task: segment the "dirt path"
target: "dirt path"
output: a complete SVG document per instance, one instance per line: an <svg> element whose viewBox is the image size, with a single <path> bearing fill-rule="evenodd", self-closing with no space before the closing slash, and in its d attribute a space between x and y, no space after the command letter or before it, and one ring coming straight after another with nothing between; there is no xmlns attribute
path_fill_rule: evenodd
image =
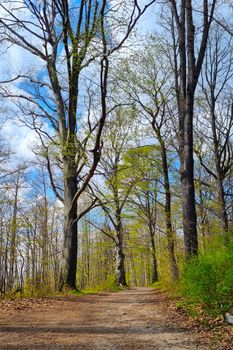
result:
<svg viewBox="0 0 233 350"><path fill-rule="evenodd" d="M205 346L200 343L197 334L176 324L171 327L167 318L169 312L166 308L166 298L164 294L149 288L134 288L118 293L107 293L99 295L90 295L80 298L68 298L52 299L45 305L37 306L23 310L20 307L11 314L0 320L0 349L50 350L55 349L74 350L129 350L170 349L174 350L197 349L204 350L211 349L210 344Z"/></svg>

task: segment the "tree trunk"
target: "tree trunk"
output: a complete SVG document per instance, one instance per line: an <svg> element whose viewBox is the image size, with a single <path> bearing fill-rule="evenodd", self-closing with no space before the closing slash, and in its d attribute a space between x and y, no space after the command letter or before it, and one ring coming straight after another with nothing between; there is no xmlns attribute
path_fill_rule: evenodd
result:
<svg viewBox="0 0 233 350"><path fill-rule="evenodd" d="M220 208L219 213L220 211L220 216L221 224L223 232L227 232L229 228L228 225L228 219L226 210L226 206L224 193L223 184L220 176L217 173L217 177L218 195L218 200Z"/></svg>
<svg viewBox="0 0 233 350"><path fill-rule="evenodd" d="M151 244L152 252L152 283L158 282L158 274L157 263L156 254L155 241L154 239L155 233L152 226L151 224L149 228Z"/></svg>
<svg viewBox="0 0 233 350"><path fill-rule="evenodd" d="M1 216L0 225L0 298L2 293L3 295L4 293L4 248L5 244L4 239L4 232L3 219Z"/></svg>
<svg viewBox="0 0 233 350"><path fill-rule="evenodd" d="M178 40L179 62L178 64L176 52L174 58L176 70L175 75L177 101L179 116L179 148L180 162L181 184L183 211L183 221L185 252L187 257L198 254L197 223L195 201L194 172L193 145L193 119L194 97L197 84L205 55L210 26L212 22L216 4L216 0L211 1L213 2L208 7L208 1L203 1L203 25L200 45L198 51L196 48L195 26L193 20L193 13L192 0L182 0L180 4L180 15L178 12L177 2L173 0L170 1L173 9L173 15L175 19L178 32ZM174 43L176 46L176 39L174 36Z"/></svg>
<svg viewBox="0 0 233 350"><path fill-rule="evenodd" d="M44 218L42 218L42 243L42 278L43 288L46 290L49 286L49 271L48 252L49 254L48 247L48 211L47 198L45 201L45 207L43 208L44 212Z"/></svg>
<svg viewBox="0 0 233 350"><path fill-rule="evenodd" d="M125 274L125 266L124 262L125 258L123 244L123 228L121 218L121 213L119 209L117 209L116 212L116 219L117 223L116 228L116 239L115 254L116 274L116 284L118 285L127 286Z"/></svg>
<svg viewBox="0 0 233 350"><path fill-rule="evenodd" d="M64 224L64 241L63 252L61 261L60 278L59 288L60 290L64 287L71 289L76 289L76 280L77 258L77 204L76 200L73 204L73 199L77 191L77 179L74 173L75 169L75 163L73 158L69 157L69 159L64 159L64 212L65 217Z"/></svg>
<svg viewBox="0 0 233 350"><path fill-rule="evenodd" d="M219 211L219 215L223 232L227 232L228 230L228 220L227 216L225 198L223 184L223 176L221 166L221 159L219 147L219 140L217 135L216 118L215 111L216 99L214 91L215 91L215 86L211 86L211 97L210 101L211 105L210 104L211 116L211 125L213 137L214 149L215 165L216 169L217 191L218 197Z"/></svg>
<svg viewBox="0 0 233 350"><path fill-rule="evenodd" d="M183 220L184 236L185 250L187 257L197 255L198 251L197 226L197 222L195 202L194 170L193 147L193 114L194 92L188 91L186 102L186 110L184 110L184 114L183 135L183 140L185 141L180 144L180 155L181 165L180 169L181 177L182 205L183 203Z"/></svg>
<svg viewBox="0 0 233 350"><path fill-rule="evenodd" d="M176 260L175 253L175 233L172 227L171 203L171 197L170 186L168 170L167 155L167 151L164 143L162 139L161 140L161 136L159 133L159 138L162 160L163 174L164 180L165 194L165 211L166 231L168 248L170 264L171 272L173 280L177 280L179 276L179 272Z"/></svg>
<svg viewBox="0 0 233 350"><path fill-rule="evenodd" d="M125 275L125 268L124 264L125 256L123 250L123 245L121 241L119 241L115 248L116 269L116 284L119 285L125 286L127 285Z"/></svg>
<svg viewBox="0 0 233 350"><path fill-rule="evenodd" d="M13 286L14 282L14 274L16 262L16 245L17 223L18 203L19 180L19 174L18 174L16 182L15 193L14 199L13 214L11 226L11 232L10 249L10 253L9 272L9 278L8 289L11 290Z"/></svg>

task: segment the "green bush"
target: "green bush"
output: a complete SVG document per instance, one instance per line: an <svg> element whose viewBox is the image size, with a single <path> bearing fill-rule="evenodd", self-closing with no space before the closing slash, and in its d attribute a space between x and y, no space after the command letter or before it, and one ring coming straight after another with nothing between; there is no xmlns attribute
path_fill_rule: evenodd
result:
<svg viewBox="0 0 233 350"><path fill-rule="evenodd" d="M112 275L108 276L107 280L103 282L102 283L100 286L101 290L115 292L122 290L122 288L116 284L115 280L115 276L110 276Z"/></svg>
<svg viewBox="0 0 233 350"><path fill-rule="evenodd" d="M110 292L117 292L122 290L122 287L118 286L115 281L115 276L111 275L109 275L107 279L97 286L96 286L92 288L88 288L81 290L81 294L88 294L97 293L105 291Z"/></svg>
<svg viewBox="0 0 233 350"><path fill-rule="evenodd" d="M186 265L182 281L182 292L189 304L197 305L201 305L208 313L213 315L222 314L224 315L233 305L233 245L229 244L228 248L224 247L215 250L211 249L206 254L201 254L197 257L193 257Z"/></svg>

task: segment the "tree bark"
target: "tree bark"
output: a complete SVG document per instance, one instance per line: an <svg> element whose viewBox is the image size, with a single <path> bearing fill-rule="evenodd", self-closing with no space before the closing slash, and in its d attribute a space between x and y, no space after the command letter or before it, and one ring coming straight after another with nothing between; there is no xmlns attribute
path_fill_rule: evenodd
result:
<svg viewBox="0 0 233 350"><path fill-rule="evenodd" d="M177 280L179 276L179 272L176 260L175 253L175 233L172 227L171 201L171 197L170 184L168 171L167 152L164 142L161 137L160 132L158 136L158 138L160 143L160 147L162 160L163 175L164 179L165 197L165 214L166 228L167 242L170 264L171 272L173 280Z"/></svg>
<svg viewBox="0 0 233 350"><path fill-rule="evenodd" d="M181 177L181 189L182 193L183 213L183 219L184 239L186 255L188 256L197 255L198 251L197 224L197 220L195 202L194 170L193 145L193 113L194 91L187 91L188 94L186 98L186 109L184 112L184 127L183 131L184 143L182 142L180 145L180 153L181 165L180 169Z"/></svg>
<svg viewBox="0 0 233 350"><path fill-rule="evenodd" d="M72 289L76 289L76 280L77 258L77 200L73 204L73 199L77 191L77 178L74 173L75 167L75 163L73 157L69 157L64 159L64 214L65 217L64 222L64 241L63 252L61 262L60 274L59 283L59 289L66 287Z"/></svg>
<svg viewBox="0 0 233 350"><path fill-rule="evenodd" d="M46 185L44 172L42 170L42 174L43 184L42 182L44 196L41 213L42 219L41 227L42 243L42 280L43 286L45 290L49 287L49 257L48 259L49 252L48 243L49 239L48 226L48 210L49 210L48 206L48 202L46 190Z"/></svg>
<svg viewBox="0 0 233 350"><path fill-rule="evenodd" d="M14 202L13 209L13 214L11 226L11 230L10 249L10 254L9 269L9 273L8 290L11 290L13 286L14 282L14 276L16 257L16 244L17 224L18 204L19 179L20 175L18 172L15 188Z"/></svg>
<svg viewBox="0 0 233 350"><path fill-rule="evenodd" d="M116 215L116 228L115 226L116 232L116 242L115 249L116 277L116 284L118 285L127 286L125 274L125 264L124 262L125 258L123 244L123 227L122 223L121 212L119 208L119 202L117 202L117 207L115 217Z"/></svg>
<svg viewBox="0 0 233 350"><path fill-rule="evenodd" d="M218 200L220 208L220 216L221 224L223 232L227 232L229 229L229 227L227 213L226 209L225 196L223 187L223 183L220 174L218 174L217 177L218 195Z"/></svg>
<svg viewBox="0 0 233 350"><path fill-rule="evenodd" d="M121 239L117 239L119 240L116 246L115 245L115 250L116 268L116 284L118 285L127 286L125 274L125 267L124 263L125 257L123 249L123 243Z"/></svg>
<svg viewBox="0 0 233 350"><path fill-rule="evenodd" d="M214 91L216 86L212 85L211 88L210 108L211 112L211 125L213 138L214 148L215 167L216 169L217 191L219 207L219 214L221 222L221 224L223 232L227 232L229 228L228 225L228 221L226 207L224 190L223 185L223 180L224 176L221 167L221 159L219 146L219 142L217 134L216 119L215 110L216 100Z"/></svg>
<svg viewBox="0 0 233 350"><path fill-rule="evenodd" d="M154 230L150 222L149 232L150 234L151 247L152 251L152 283L158 282L158 270L157 266L156 251L155 242L154 238L155 234Z"/></svg>

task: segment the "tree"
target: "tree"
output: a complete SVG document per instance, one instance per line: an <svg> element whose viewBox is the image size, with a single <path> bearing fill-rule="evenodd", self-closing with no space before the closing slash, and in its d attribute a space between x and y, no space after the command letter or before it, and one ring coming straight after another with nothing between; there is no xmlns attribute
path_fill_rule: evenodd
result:
<svg viewBox="0 0 233 350"><path fill-rule="evenodd" d="M45 154L52 187L58 199L64 202L64 244L60 275L60 287L76 288L77 248L77 201L86 189L90 180L93 176L99 160L102 146L101 137L106 118L108 114L107 102L108 84L108 76L110 56L118 51L126 41L137 22L147 9L155 0L149 2L141 8L136 0L130 6L130 15L126 18L125 31L118 41L112 37L109 22L114 29L119 19L118 10L127 9L126 2L122 1L117 10L111 8L107 0L100 1L94 0L81 0L76 6L67 0L17 1L6 0L0 4L1 13L0 24L2 41L16 45L36 57L42 64L39 74L32 75L24 74L16 76L8 82L24 80L20 92L12 93L2 86L2 95L15 99L21 112L27 116L26 123L38 133L41 141L46 137ZM98 69L99 79L97 83L99 87L100 105L100 112L97 120L92 123L88 118L87 135L82 138L78 116L81 111L80 102L80 76L82 71L95 61L98 62ZM52 176L51 161L49 151L48 142L57 142L60 152L60 165L62 169L64 193L59 190ZM92 150L88 149L88 141L92 138L94 146ZM50 132L46 132L46 125L50 126ZM23 11L26 17L20 16ZM28 122L28 116L32 118ZM50 135L55 133L56 137Z"/></svg>
<svg viewBox="0 0 233 350"><path fill-rule="evenodd" d="M103 177L105 181L106 191L100 190L100 185L95 185L95 193L101 206L109 221L109 224L105 224L102 230L103 233L111 238L114 244L115 250L116 282L119 285L126 285L125 269L124 238L124 233L123 216L126 203L137 179L129 179L127 169L122 162L124 153L129 146L131 138L135 141L135 126L134 122L135 114L135 109L130 107L126 108L118 107L106 125L103 151L103 155L100 163L99 172Z"/></svg>
<svg viewBox="0 0 233 350"><path fill-rule="evenodd" d="M131 149L124 155L124 165L131 169L128 172L128 179L133 179L137 178L139 181L135 184L128 201L129 210L133 211L132 215L136 220L140 217L140 221L144 222L149 233L150 244L152 260L152 283L159 281L157 258L157 250L155 240L157 221L158 190L160 179L160 173L158 170L158 154L156 146L150 145L152 146L142 146Z"/></svg>
<svg viewBox="0 0 233 350"><path fill-rule="evenodd" d="M208 144L210 148L208 152L208 159L210 149L213 153L215 171L204 159L200 151L196 152L204 169L215 179L217 187L217 199L219 207L218 214L221 221L221 225L224 232L228 231L228 221L225 194L224 184L231 170L233 163L232 164L233 152L231 138L233 127L232 102L231 89L228 85L233 77L232 64L232 58L231 37L229 40L223 31L218 26L214 26L214 31L210 37L208 43L208 47L203 72L201 86L205 98L205 102L203 107L205 120L205 136L199 126L198 135L203 139L208 137Z"/></svg>
<svg viewBox="0 0 233 350"><path fill-rule="evenodd" d="M162 55L160 45L154 45L154 39L150 39L147 43L150 47L143 52L137 53L128 60L119 75L122 82L123 88L130 101L135 103L143 119L148 122L153 132L155 140L158 143L162 162L161 166L163 177L163 184L165 192L165 207L164 205L166 228L168 249L170 260L170 264L173 278L177 279L179 274L175 256L175 233L172 226L171 201L171 195L169 175L169 170L168 153L171 140L171 116L169 103L172 99L172 89L170 83L171 71L168 64Z"/></svg>
<svg viewBox="0 0 233 350"><path fill-rule="evenodd" d="M178 138L179 146L180 164L181 184L183 208L183 224L185 247L187 258L198 253L197 222L195 203L194 170L193 147L193 130L194 104L195 92L204 60L209 33L215 9L216 0L214 0L209 4L208 0L204 0L201 10L201 34L199 34L200 23L196 23L196 28L195 25L196 20L195 9L192 0L179 0L181 1L170 0L172 15L171 31L173 39L174 59L174 71L176 95L179 118L179 131Z"/></svg>

